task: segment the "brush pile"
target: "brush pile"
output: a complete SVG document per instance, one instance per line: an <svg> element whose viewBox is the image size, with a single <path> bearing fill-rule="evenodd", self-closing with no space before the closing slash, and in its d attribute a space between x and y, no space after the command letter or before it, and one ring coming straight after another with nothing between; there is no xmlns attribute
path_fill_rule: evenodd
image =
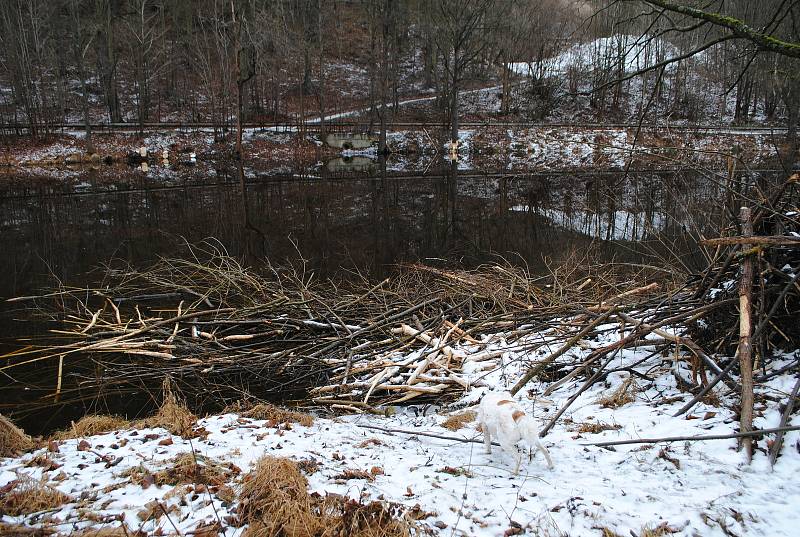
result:
<svg viewBox="0 0 800 537"><path fill-rule="evenodd" d="M436 268L419 264L402 265L391 277L377 283L359 277L344 281L318 281L305 266L268 267L260 273L241 265L214 242L191 247L183 258L164 259L145 270L117 264L106 266L103 283L92 289L58 287L40 296L16 298L58 326L49 338L6 357L0 372L12 373L16 381L40 385L42 376L52 379L52 392L30 403L31 408L152 390L168 375L193 409L214 410L242 399L296 399L349 410L372 411L379 405L453 399L482 382L483 373L505 367L504 350L523 351L528 372L516 390L535 377L552 382L582 375L598 379L605 365L624 348L644 346L692 365L693 379L681 378L684 387L701 397L719 380L737 392L741 387L733 375L738 330L740 301L735 292L742 262L748 257L757 259L753 314L755 363L763 368L775 353L800 347L800 324L796 322L800 304L800 225L796 203L797 176L792 177L770 198L763 197L751 217L756 236L721 238L705 241L709 269L685 282L664 279L667 272L612 264L595 265L586 257L567 263L544 277L534 278L523 268L501 263L470 271ZM569 359L569 349L614 332L620 337L592 351L586 360Z"/></svg>
<svg viewBox="0 0 800 537"><path fill-rule="evenodd" d="M205 242L181 259L163 259L146 270L112 265L105 267L103 282L95 288L54 288L40 296L15 299L56 327L50 334L8 357L0 368L20 382L51 386L45 396L29 403L31 408L138 393L156 393L165 375L170 377L191 408L219 408L241 399L307 398L309 391L320 404L348 404L365 407L418 397L426 400L457 396L467 387L462 368L490 368L500 354L487 351L487 342L475 339L476 335L503 332L510 341L549 325L560 335L576 328L559 320L581 314L590 320L609 306L659 299L662 293L655 284L632 289L631 281L640 281L650 275L632 274L614 266L599 267L589 263L543 278L532 278L523 268L495 264L472 271L438 269L417 264L401 266L393 276L376 284L364 278L345 282L319 281L302 267L269 268L261 274L242 266L219 247Z"/></svg>
<svg viewBox="0 0 800 537"><path fill-rule="evenodd" d="M700 241L708 248L709 264L696 286L693 296L708 303L724 301L739 296L742 268L746 259L752 260L755 276L752 281L753 338L756 363L764 365L771 355L800 348L800 323L797 316L800 311L800 208L798 202L798 190L800 175L794 174L769 197L759 194L759 202L753 205L749 222L744 223L740 217L720 234L724 237ZM691 325L693 336L704 341L711 351L733 356L739 343L739 298L725 307L719 308L705 318L703 323Z"/></svg>

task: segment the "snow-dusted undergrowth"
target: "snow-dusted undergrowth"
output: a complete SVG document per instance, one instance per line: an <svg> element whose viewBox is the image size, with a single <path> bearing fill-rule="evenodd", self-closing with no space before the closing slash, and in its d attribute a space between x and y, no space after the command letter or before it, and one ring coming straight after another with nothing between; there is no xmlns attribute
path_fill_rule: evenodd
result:
<svg viewBox="0 0 800 537"><path fill-rule="evenodd" d="M198 456L232 463L246 473L262 454L316 461L319 469L308 477L313 491L341 494L364 501L378 499L433 513L418 524L440 535L496 536L509 530L534 535L641 535L644 529L661 527L677 535L796 535L800 500L798 432L787 433L783 454L772 471L760 441L752 465L747 465L734 440L622 445L610 450L585 444L602 440L733 433L738 428L729 397L719 391L723 406L697 405L687 417L670 417L691 395L677 390L675 377L688 373L670 357L652 356L652 346L621 351L607 368L616 371L581 395L543 440L553 456L555 470L548 470L541 456L524 462L519 476L512 475L513 461L501 449L485 455L474 421L453 432L441 426L447 415L475 405L488 389L511 387L531 362L560 346L554 333L538 333L510 343L502 333L482 338L486 351L503 351L494 368L486 372L481 362L462 369L466 378L486 385L467 390L455 405L421 413L422 407L402 408L388 417L363 414L316 420L312 426L283 425L227 414L203 418L198 424L208 435L188 441L161 429L127 430L63 442L56 453L40 450L16 459L0 459L0 487L23 475L46 480L77 501L56 510L24 517L1 516L0 521L36 525L51 524L63 534L91 525L119 526L122 521L131 529L155 532L187 534L203 522L221 521L227 537L243 532L229 522L238 502L209 493L132 482L129 470L137 468L153 473L166 468L177 455L193 451ZM544 398L538 396L549 386L541 382L528 385L516 398L540 426L575 393L583 378L566 383ZM769 397L756 405L756 426L765 428L779 425L779 405L795 382L789 373L759 386L758 393ZM559 360L572 364L596 348L619 339L618 326L610 326L600 340L587 341ZM616 408L603 408L601 399L615 393L625 381L633 401ZM143 522L138 516L145 504L159 500L171 515ZM59 467L47 471L31 462L46 455ZM346 470L361 470L375 479L349 479ZM429 437L415 432L478 440L474 443ZM634 370L650 375L651 380L621 370L644 359ZM405 430L411 434L379 431L370 427ZM533 353L525 349L550 340ZM242 476L230 478L235 490Z"/></svg>

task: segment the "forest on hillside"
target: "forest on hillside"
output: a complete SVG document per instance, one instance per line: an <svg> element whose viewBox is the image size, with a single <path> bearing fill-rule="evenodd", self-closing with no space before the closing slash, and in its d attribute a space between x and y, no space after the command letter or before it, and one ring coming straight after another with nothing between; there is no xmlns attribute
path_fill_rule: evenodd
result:
<svg viewBox="0 0 800 537"><path fill-rule="evenodd" d="M785 0L721 0L694 2L627 0L317 0L8 0L0 3L0 121L8 132L49 133L62 124L97 123L206 122L221 126L234 124L236 118L255 123L297 122L357 108L368 110L363 119L371 128L393 122L401 112L397 104L406 97L431 96L433 107L405 118L444 124L455 134L460 117L549 122L569 120L574 122L647 117L709 124L767 122L796 128L800 103L799 48L800 4ZM490 102L466 110L460 101L463 90L496 86Z"/></svg>

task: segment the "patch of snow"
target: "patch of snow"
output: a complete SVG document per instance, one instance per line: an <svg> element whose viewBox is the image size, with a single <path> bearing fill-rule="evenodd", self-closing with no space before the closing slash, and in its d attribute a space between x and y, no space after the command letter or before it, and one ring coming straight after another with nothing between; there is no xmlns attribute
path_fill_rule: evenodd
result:
<svg viewBox="0 0 800 537"><path fill-rule="evenodd" d="M609 366L617 371L582 393L543 440L552 455L556 469L549 471L540 457L524 462L520 476L512 476L513 462L501 449L485 455L473 422L454 432L441 427L445 417L424 407L384 417L366 414L330 419L318 418L311 427L280 425L230 414L207 417L198 423L209 435L189 441L161 429L123 430L86 438L92 451L80 450L80 439L64 441L55 454L42 449L18 458L0 459L0 487L21 476L44 480L80 500L49 512L50 520L71 531L98 524L87 521L86 512L150 532L173 530L164 518L142 522L138 515L143 505L155 499L176 512L169 519L185 535L201 524L228 519L239 504L224 502L213 493L180 495L171 485L142 487L127 476L134 468L152 473L167 468L174 457L183 454L233 463L246 473L263 454L318 462L318 471L308 476L310 491L338 494L361 501L381 499L409 509L416 505L434 514L419 523L433 534L444 526L443 535L497 536L516 524L534 533L549 535L596 535L603 527L622 536L664 524L676 536L751 534L794 536L798 522L800 455L793 447L800 439L800 431L786 433L783 453L773 471L760 449L749 466L733 440L629 444L609 450L590 445L595 441L732 433L737 427L736 415L727 405L718 408L699 403L691 420L671 416L691 395L678 391L672 369L648 348L622 349ZM467 388L455 407L473 407L487 389L503 389L516 382L535 358L549 352L545 345L532 353L528 349L549 341L557 345L558 335L549 328L514 341L509 333L477 336L482 346L464 344L453 347L468 362L478 363L480 353L497 353L495 366L486 372L477 367L463 373L469 384L484 383L483 387ZM555 389L545 405L537 397L549 384L533 383L515 399L540 426L575 393L582 381L576 378ZM600 399L614 393L627 379L629 366L653 376L651 381L635 378L634 402L615 408L603 407ZM576 356L556 361L565 365L621 338L617 325L608 325L613 329L575 349ZM782 400L794 381L790 373L757 386L758 393ZM781 415L776 405L755 418L758 428L777 427ZM381 468L373 480L339 478L346 469L367 470ZM30 461L46 455L61 467L49 472ZM2 516L1 521L37 525L35 518ZM223 524L225 536L239 535L243 529ZM395 361L410 359L418 351L386 357ZM800 416L789 422L800 425Z"/></svg>
<svg viewBox="0 0 800 537"><path fill-rule="evenodd" d="M618 34L611 37L599 38L589 42L574 45L567 50L553 57L541 61L512 63L509 68L519 75L539 77L543 75L560 76L565 75L571 69L586 70L591 66L601 66L614 69L622 68L626 72L632 72L643 69L667 58L678 55L676 47L661 39L650 39L646 36Z"/></svg>

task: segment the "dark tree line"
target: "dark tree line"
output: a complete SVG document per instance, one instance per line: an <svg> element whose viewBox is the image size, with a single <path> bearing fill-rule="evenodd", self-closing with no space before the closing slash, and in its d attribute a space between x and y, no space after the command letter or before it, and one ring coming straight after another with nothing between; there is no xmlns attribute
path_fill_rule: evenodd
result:
<svg viewBox="0 0 800 537"><path fill-rule="evenodd" d="M800 2L793 0L448 0L6 0L0 3L0 122L24 126L34 135L45 135L59 123L205 121L222 127L234 125L238 120L271 122L315 118L324 125L327 114L360 107L370 109L371 128L385 132L403 96L434 95L438 116L431 119L449 127L450 136L456 140L464 89L497 85L498 116L539 119L582 98L600 114L620 108L624 99L639 101L637 112L700 120L703 112L697 94L715 95L719 117L732 112L735 121L748 122L757 114L785 118L794 136L800 115ZM607 39L583 64L565 67L548 61L577 43L600 37ZM646 56L646 69L631 69L623 59L633 54ZM531 67L522 77L519 64Z"/></svg>

